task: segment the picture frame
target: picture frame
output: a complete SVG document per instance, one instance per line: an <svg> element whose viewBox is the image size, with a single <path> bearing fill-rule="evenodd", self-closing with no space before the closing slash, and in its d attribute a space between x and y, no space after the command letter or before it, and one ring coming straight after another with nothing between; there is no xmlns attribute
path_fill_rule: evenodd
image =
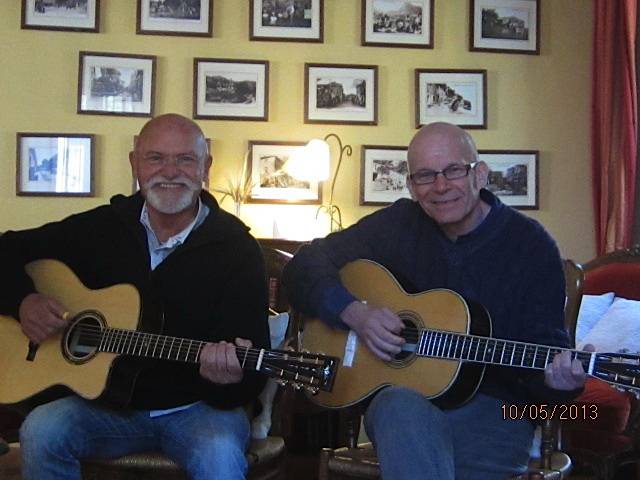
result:
<svg viewBox="0 0 640 480"><path fill-rule="evenodd" d="M131 192L136 193L139 189L139 184L137 178L133 174L132 170L132 188ZM209 154L213 156L212 151L212 142L210 138L205 138L206 143L208 148ZM209 177L204 178L203 187L204 190L209 190L209 185L210 181ZM139 135L134 135L132 145L132 151L135 150L135 146Z"/></svg>
<svg viewBox="0 0 640 480"><path fill-rule="evenodd" d="M155 99L155 86L156 56L97 52L80 51L79 56L77 114L88 114L111 115L147 117L153 116Z"/></svg>
<svg viewBox="0 0 640 480"><path fill-rule="evenodd" d="M155 35L169 35L203 37L213 37L213 0L189 0L178 8L173 8L162 0L137 0L136 29L136 34Z"/></svg>
<svg viewBox="0 0 640 480"><path fill-rule="evenodd" d="M451 69L415 69L415 117L416 128L430 123L442 121L452 123L467 129L487 129L487 70Z"/></svg>
<svg viewBox="0 0 640 480"><path fill-rule="evenodd" d="M250 10L249 32L251 41L270 41L322 43L324 30L324 0L249 0Z"/></svg>
<svg viewBox="0 0 640 480"><path fill-rule="evenodd" d="M407 155L409 147L382 145L363 145L361 149L360 190L360 205L374 205L379 206L388 205L401 198L412 198L407 185L407 178L409 171Z"/></svg>
<svg viewBox="0 0 640 480"><path fill-rule="evenodd" d="M100 0L62 0L54 4L40 0L22 0L21 29L51 30L77 32L98 33L100 26Z"/></svg>
<svg viewBox="0 0 640 480"><path fill-rule="evenodd" d="M95 138L94 134L17 132L16 137L16 195L21 196L49 196L90 197L94 196L94 168Z"/></svg>
<svg viewBox="0 0 640 480"><path fill-rule="evenodd" d="M194 58L193 109L193 118L200 119L235 120L254 121L268 121L269 109L269 61L210 58Z"/></svg>
<svg viewBox="0 0 640 480"><path fill-rule="evenodd" d="M469 47L470 51L540 55L540 0L470 0L470 26Z"/></svg>
<svg viewBox="0 0 640 480"><path fill-rule="evenodd" d="M311 124L346 124L377 125L378 119L378 67L373 65L326 64L319 63L305 63L305 95L304 122Z"/></svg>
<svg viewBox="0 0 640 480"><path fill-rule="evenodd" d="M487 164L490 170L488 184L486 188L499 197L502 202L520 210L537 210L539 206L538 198L539 182L539 165L538 158L540 153L536 150L478 150L479 159Z"/></svg>
<svg viewBox="0 0 640 480"><path fill-rule="evenodd" d="M433 49L434 9L434 0L361 0L361 45L369 46L415 48Z"/></svg>
<svg viewBox="0 0 640 480"><path fill-rule="evenodd" d="M295 179L285 172L283 167L290 156L304 149L306 142L264 141L251 140L248 144L249 148L247 171L252 187L247 203L292 204L322 205L322 182L316 181L303 181Z"/></svg>

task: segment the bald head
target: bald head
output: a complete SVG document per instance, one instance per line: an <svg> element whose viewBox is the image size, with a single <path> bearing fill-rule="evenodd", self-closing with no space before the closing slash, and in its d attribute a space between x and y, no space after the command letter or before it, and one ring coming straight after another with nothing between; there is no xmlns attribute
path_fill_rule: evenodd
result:
<svg viewBox="0 0 640 480"><path fill-rule="evenodd" d="M416 172L416 161L427 148L445 151L445 150L461 158L451 158L452 161L462 160L466 163L471 163L477 161L478 157L476 146L472 137L463 129L455 125L443 122L437 122L423 126L415 135L411 141L408 150L408 159L410 172Z"/></svg>
<svg viewBox="0 0 640 480"><path fill-rule="evenodd" d="M205 137L200 127L190 119L178 114L170 113L158 116L148 121L142 128L138 136L134 150L138 152L142 150L150 138L159 133L168 133L168 134L193 138L194 143L194 147L200 159L207 157L209 153Z"/></svg>

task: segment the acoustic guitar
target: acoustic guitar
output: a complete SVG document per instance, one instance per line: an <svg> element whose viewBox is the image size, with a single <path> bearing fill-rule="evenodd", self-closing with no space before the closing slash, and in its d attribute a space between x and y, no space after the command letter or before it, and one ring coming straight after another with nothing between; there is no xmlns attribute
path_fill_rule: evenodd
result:
<svg viewBox="0 0 640 480"><path fill-rule="evenodd" d="M70 311L70 325L61 333L36 346L30 343L15 319L0 315L0 404L13 404L32 397L54 386L62 385L88 399L94 399L102 396L111 398L107 386L117 382L110 382L110 373L115 360L120 356L152 358L197 364L202 350L207 342L136 331L140 315L140 296L133 285L120 284L97 290L87 289L72 271L62 262L47 259L32 262L25 267L34 282L37 291L56 299ZM289 351L236 347L236 353L243 369L260 372L275 378L281 383L314 392L320 390L331 391L339 363L339 358Z"/></svg>
<svg viewBox="0 0 640 480"><path fill-rule="evenodd" d="M401 353L388 362L381 361L358 338L355 332L331 327L318 319L305 318L301 335L303 348L342 357L341 371L331 392L319 392L310 399L323 407L336 408L352 405L365 399L385 386L393 384L407 386L420 392L442 407L452 407L463 403L472 397L481 383L486 365L495 365L542 370L552 361L555 355L567 349L530 343L491 338L491 320L483 306L466 301L458 293L445 289L436 289L416 294L407 294L389 271L371 260L357 260L344 266L340 272L342 282L355 297L366 302L387 307L396 313L405 325L401 335L406 341ZM571 350L572 356L580 361L588 374L627 390L640 392L640 356L616 353L599 353Z"/></svg>

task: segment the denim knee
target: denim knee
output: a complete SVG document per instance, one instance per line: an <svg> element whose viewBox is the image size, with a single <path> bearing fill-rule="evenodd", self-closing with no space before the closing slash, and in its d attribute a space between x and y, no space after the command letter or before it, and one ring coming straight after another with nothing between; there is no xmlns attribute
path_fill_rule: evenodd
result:
<svg viewBox="0 0 640 480"><path fill-rule="evenodd" d="M216 473L216 478L238 478L246 473L248 469L244 446L238 442L238 438L232 435L212 435L211 439L207 441L200 440L193 445L191 449L188 453L189 457L186 461L186 468L193 478L206 478L199 475Z"/></svg>
<svg viewBox="0 0 640 480"><path fill-rule="evenodd" d="M44 455L47 453L57 452L61 456L68 452L68 446L67 441L74 436L69 434L71 423L65 415L59 415L51 411L50 404L46 404L38 407L31 411L22 424L20 431L20 441L22 448L32 455Z"/></svg>
<svg viewBox="0 0 640 480"><path fill-rule="evenodd" d="M374 397L366 411L364 419L365 427L367 432L370 437L374 436L376 426L382 425L388 422L400 429L415 426L416 419L420 419L421 422L428 422L429 414L440 414L439 409L417 391L404 387L391 386L383 389Z"/></svg>

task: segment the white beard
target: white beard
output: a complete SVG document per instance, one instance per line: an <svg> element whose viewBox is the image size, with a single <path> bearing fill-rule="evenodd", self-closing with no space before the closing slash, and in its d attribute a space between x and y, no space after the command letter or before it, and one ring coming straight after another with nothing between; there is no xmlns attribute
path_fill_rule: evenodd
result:
<svg viewBox="0 0 640 480"><path fill-rule="evenodd" d="M168 180L161 176L155 176L150 179L142 188L146 201L156 210L165 214L174 214L179 213L187 209L193 205L200 189L200 185L196 184L187 178L182 176L172 180ZM183 184L185 188L176 187L174 192L171 188L154 187L163 183Z"/></svg>

